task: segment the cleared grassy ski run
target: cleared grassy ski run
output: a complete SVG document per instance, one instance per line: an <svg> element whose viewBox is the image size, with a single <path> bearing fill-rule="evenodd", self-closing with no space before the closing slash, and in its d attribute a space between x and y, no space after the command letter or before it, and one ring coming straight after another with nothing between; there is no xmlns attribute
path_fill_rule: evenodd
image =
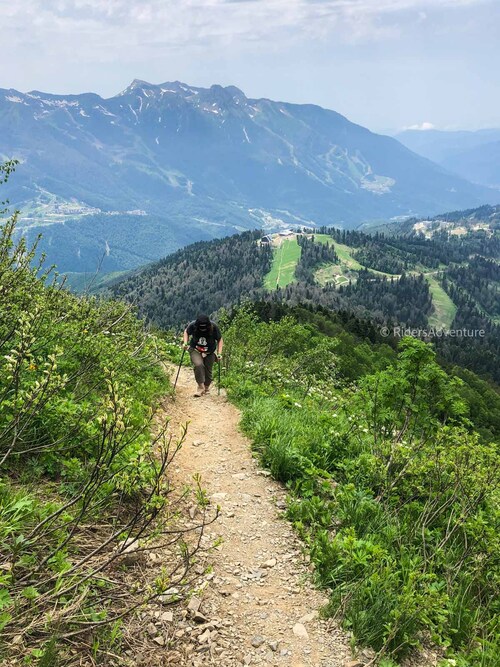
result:
<svg viewBox="0 0 500 667"><path fill-rule="evenodd" d="M283 239L278 247L274 248L274 254L271 269L264 280L264 285L266 289L273 290L279 287L283 288L295 281L295 270L301 256L301 249L295 237L292 239Z"/></svg>
<svg viewBox="0 0 500 667"><path fill-rule="evenodd" d="M435 277L428 273L426 277L431 292L434 311L429 317L428 321L430 326L440 329L450 329L457 311L457 307Z"/></svg>

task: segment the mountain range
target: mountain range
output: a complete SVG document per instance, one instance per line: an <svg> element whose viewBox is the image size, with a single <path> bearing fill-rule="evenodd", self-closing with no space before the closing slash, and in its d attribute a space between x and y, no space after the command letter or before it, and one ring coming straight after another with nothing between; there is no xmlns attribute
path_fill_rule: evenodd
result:
<svg viewBox="0 0 500 667"><path fill-rule="evenodd" d="M92 93L77 95L56 95L35 91L0 90L0 151L3 158L14 157L21 161L7 191L11 202L22 211L19 229L31 239L43 230L42 248L61 271L93 271L101 260L105 271L128 269L163 256L192 241L220 237L232 232L259 227L270 229L294 225L333 225L352 227L363 221L430 213L496 202L497 192L465 180L405 148L393 138L372 133L335 112L321 107L247 98L236 86L197 88L178 82L155 85L135 79L124 91L108 100Z"/></svg>
<svg viewBox="0 0 500 667"><path fill-rule="evenodd" d="M475 131L407 130L395 136L398 140L411 150L435 162L450 171L472 182L500 189L500 129L486 129Z"/></svg>

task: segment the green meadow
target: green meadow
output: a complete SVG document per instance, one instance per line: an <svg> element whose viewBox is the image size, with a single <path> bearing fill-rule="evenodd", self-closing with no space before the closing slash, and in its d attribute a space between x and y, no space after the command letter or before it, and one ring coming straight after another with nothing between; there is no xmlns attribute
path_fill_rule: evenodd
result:
<svg viewBox="0 0 500 667"><path fill-rule="evenodd" d="M282 288L295 281L295 269L300 258L301 254L301 248L297 242L296 238L292 239L284 239L279 247L275 248L271 269L265 278L264 285L266 289L271 290L280 287Z"/></svg>

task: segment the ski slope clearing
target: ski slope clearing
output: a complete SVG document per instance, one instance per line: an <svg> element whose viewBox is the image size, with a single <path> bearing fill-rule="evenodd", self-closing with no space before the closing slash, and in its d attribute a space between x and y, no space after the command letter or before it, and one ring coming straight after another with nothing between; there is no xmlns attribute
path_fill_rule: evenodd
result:
<svg viewBox="0 0 500 667"><path fill-rule="evenodd" d="M283 239L278 237L277 241L279 244L274 250L274 254L272 266L270 272L265 278L264 287L270 291L278 287L282 288L295 281L295 269L300 259L301 253L301 249L296 238L287 238Z"/></svg>

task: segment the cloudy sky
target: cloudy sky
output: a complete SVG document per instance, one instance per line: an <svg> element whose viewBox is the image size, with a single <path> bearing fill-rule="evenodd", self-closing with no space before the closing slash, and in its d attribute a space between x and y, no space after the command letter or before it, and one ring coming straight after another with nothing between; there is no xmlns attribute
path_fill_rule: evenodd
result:
<svg viewBox="0 0 500 667"><path fill-rule="evenodd" d="M412 126L444 129L500 127L500 0L13 0L0 0L3 57L0 72L0 87L63 93L96 92L107 98L117 93L137 77L155 83L178 80L203 87L216 83L238 85L248 96L314 103L329 107L374 130L389 132Z"/></svg>

